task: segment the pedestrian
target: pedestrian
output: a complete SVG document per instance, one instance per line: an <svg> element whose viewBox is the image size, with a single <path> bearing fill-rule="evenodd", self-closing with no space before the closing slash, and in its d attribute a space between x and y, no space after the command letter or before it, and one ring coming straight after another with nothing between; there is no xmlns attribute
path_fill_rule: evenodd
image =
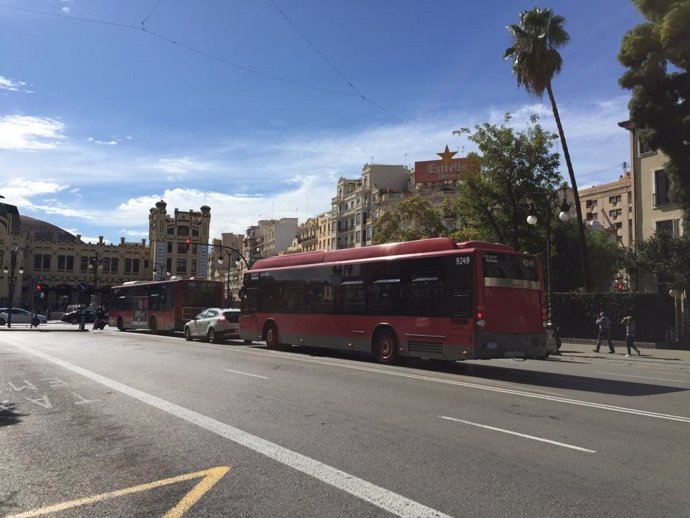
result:
<svg viewBox="0 0 690 518"><path fill-rule="evenodd" d="M609 354L615 354L615 349L610 337L610 332L611 322L607 315L602 311L599 316L595 322L599 329L597 340L595 347L593 351L598 353L602 340L607 340L609 348Z"/></svg>
<svg viewBox="0 0 690 518"><path fill-rule="evenodd" d="M102 330L104 327L104 322L106 318L106 313L105 308L101 305L99 305L95 313L95 317L93 326L93 330L100 329Z"/></svg>
<svg viewBox="0 0 690 518"><path fill-rule="evenodd" d="M641 355L640 351L634 344L636 333L636 324L633 316L631 315L622 318L621 325L626 325L626 342L627 352L626 357L631 357L631 349L635 350L638 356Z"/></svg>

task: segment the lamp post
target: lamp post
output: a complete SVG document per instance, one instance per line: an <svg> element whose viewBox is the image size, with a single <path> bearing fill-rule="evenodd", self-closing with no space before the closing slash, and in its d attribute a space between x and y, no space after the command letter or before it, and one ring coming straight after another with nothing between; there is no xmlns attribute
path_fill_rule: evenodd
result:
<svg viewBox="0 0 690 518"><path fill-rule="evenodd" d="M9 270L6 265L3 269L5 274L9 273L8 282L8 310L7 327L11 328L12 307L15 287L16 279L15 272L17 259L17 255L19 252L24 250L20 245L10 252L10 263ZM18 269L19 274L23 274L23 267L21 264Z"/></svg>
<svg viewBox="0 0 690 518"><path fill-rule="evenodd" d="M102 268L102 259L97 251L95 254L96 255L89 258L89 262L88 269L93 272L94 297L95 297L94 305L98 306L100 301L100 297L98 295L98 272L99 268Z"/></svg>
<svg viewBox="0 0 690 518"><path fill-rule="evenodd" d="M214 244L209 245L220 250L219 257L217 261L219 265L223 265L224 261L222 252L228 253L228 262L225 277L226 285L225 289L226 301L226 307L229 307L230 301L230 272L232 264L232 254L234 254L243 261L248 270L251 266L250 264L240 251L235 248L224 245Z"/></svg>
<svg viewBox="0 0 690 518"><path fill-rule="evenodd" d="M551 282L551 230L550 225L553 208L553 198L559 191L563 190L563 199L560 206L559 220L566 222L570 219L570 205L567 201L567 184L549 193L545 201L546 244L546 268L547 304L547 328L552 326ZM529 214L527 218L527 223L531 225L536 225L538 221L537 214L537 210L533 204L530 204L529 210Z"/></svg>

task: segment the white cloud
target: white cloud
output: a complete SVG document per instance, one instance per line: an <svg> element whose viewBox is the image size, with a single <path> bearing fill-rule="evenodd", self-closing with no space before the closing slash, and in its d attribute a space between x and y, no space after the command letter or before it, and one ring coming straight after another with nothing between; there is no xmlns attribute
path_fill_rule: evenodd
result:
<svg viewBox="0 0 690 518"><path fill-rule="evenodd" d="M55 149L58 145L60 140L65 138L62 134L64 127L63 123L55 119L16 115L11 115L0 118L0 149L18 151Z"/></svg>
<svg viewBox="0 0 690 518"><path fill-rule="evenodd" d="M0 76L0 90L16 91L23 90L26 85L26 83L22 81L13 81L2 76Z"/></svg>
<svg viewBox="0 0 690 518"><path fill-rule="evenodd" d="M88 137L87 140L89 142L101 145L105 145L114 146L118 145L118 140L116 139L112 139L107 141L101 140L96 139L92 137Z"/></svg>
<svg viewBox="0 0 690 518"><path fill-rule="evenodd" d="M183 179L193 173L204 172L212 169L211 164L194 160L194 159L188 156L174 158L161 158L152 167L154 170L166 173L166 179L171 181Z"/></svg>

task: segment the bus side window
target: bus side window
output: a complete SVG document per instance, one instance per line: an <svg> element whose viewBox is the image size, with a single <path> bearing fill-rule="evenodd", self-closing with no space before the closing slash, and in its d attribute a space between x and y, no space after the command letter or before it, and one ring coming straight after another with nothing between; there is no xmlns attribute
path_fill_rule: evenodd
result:
<svg viewBox="0 0 690 518"><path fill-rule="evenodd" d="M244 288L243 286L242 290L243 290L241 302L241 308L242 312L247 313L256 313L258 310L258 295L259 290L255 288Z"/></svg>
<svg viewBox="0 0 690 518"><path fill-rule="evenodd" d="M443 310L443 286L438 277L418 276L413 276L412 280L409 286L406 301L407 309L406 314L418 316L438 316L442 314Z"/></svg>
<svg viewBox="0 0 690 518"><path fill-rule="evenodd" d="M400 313L401 296L400 279L384 279L376 281L368 287L367 294L367 310L368 314L393 315Z"/></svg>
<svg viewBox="0 0 690 518"><path fill-rule="evenodd" d="M284 284L282 290L282 299L284 302L284 307L287 312L294 313L304 313L306 308L305 299L305 294L306 286L303 284Z"/></svg>
<svg viewBox="0 0 690 518"><path fill-rule="evenodd" d="M362 281L347 281L340 284L339 289L339 305L340 313L345 314L362 314L366 313L366 292Z"/></svg>
<svg viewBox="0 0 690 518"><path fill-rule="evenodd" d="M334 307L333 289L330 285L324 284L311 284L308 289L308 306L310 312L320 314L328 314L333 313Z"/></svg>

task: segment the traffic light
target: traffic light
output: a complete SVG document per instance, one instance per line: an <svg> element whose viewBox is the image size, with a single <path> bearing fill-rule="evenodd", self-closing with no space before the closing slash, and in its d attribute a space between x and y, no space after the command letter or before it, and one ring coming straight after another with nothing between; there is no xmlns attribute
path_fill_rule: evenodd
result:
<svg viewBox="0 0 690 518"><path fill-rule="evenodd" d="M42 285L39 283L37 283L35 287L36 292L40 293L41 291L42 293Z"/></svg>
<svg viewBox="0 0 690 518"><path fill-rule="evenodd" d="M191 243L191 239L186 239L185 242L185 251L188 252Z"/></svg>

